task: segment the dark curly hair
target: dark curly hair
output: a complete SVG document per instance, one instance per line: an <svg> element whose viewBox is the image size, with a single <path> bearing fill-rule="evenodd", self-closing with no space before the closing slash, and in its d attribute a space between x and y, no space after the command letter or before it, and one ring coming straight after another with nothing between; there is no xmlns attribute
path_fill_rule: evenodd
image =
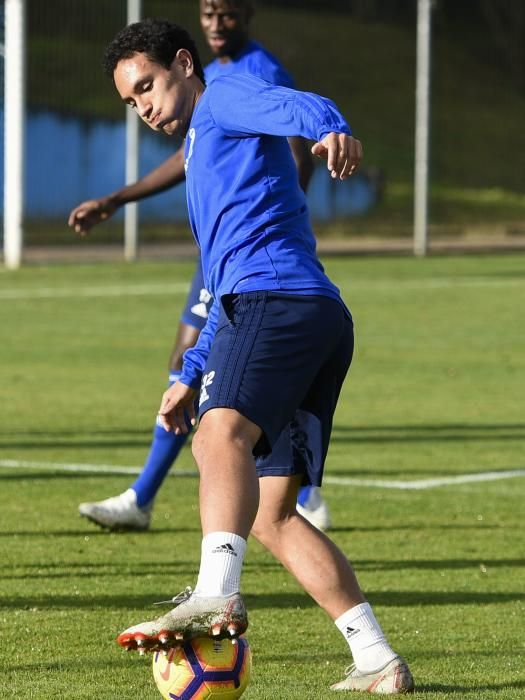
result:
<svg viewBox="0 0 525 700"><path fill-rule="evenodd" d="M102 64L104 72L112 78L117 65L121 60L130 58L137 53L143 53L152 61L161 65L165 68L169 69L179 49L184 48L192 55L194 66L194 72L201 81L205 83L204 72L196 46L190 34L183 28L166 20L149 18L124 27L115 37L105 49Z"/></svg>

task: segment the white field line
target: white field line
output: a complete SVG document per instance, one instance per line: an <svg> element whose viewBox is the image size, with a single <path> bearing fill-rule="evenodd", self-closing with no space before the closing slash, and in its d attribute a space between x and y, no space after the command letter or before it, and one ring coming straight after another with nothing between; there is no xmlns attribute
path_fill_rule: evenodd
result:
<svg viewBox="0 0 525 700"><path fill-rule="evenodd" d="M47 287L31 289L6 289L0 290L0 299L5 301L18 300L64 298L120 297L129 296L161 296L167 294L183 293L188 291L190 283L146 284L111 286L63 287Z"/></svg>
<svg viewBox="0 0 525 700"><path fill-rule="evenodd" d="M49 287L22 289L0 289L0 301L30 300L60 298L122 297L129 296L161 296L165 294L185 293L189 287L189 283L178 283L109 285L74 287ZM370 292L391 292L397 289L415 289L464 288L485 286L502 287L525 286L525 278L497 278L480 276L469 278L460 278L448 277L428 279L418 279L366 280L360 279L346 282L342 286L346 291L357 290L366 290Z"/></svg>
<svg viewBox="0 0 525 700"><path fill-rule="evenodd" d="M525 477L525 469L515 469L513 470L486 472L438 478L407 481L365 479L324 476L324 483L328 484L348 486L365 486L377 488L408 490L420 490L433 488L441 486L493 481L510 478ZM48 471L57 471L77 473L127 474L134 475L141 473L142 467L93 464L64 463L0 459L0 468L21 469L34 469ZM170 475L177 476L198 476L196 471L183 471L175 469Z"/></svg>
<svg viewBox="0 0 525 700"><path fill-rule="evenodd" d="M99 473L111 475L118 475L122 474L139 475L143 467L106 465L102 464L68 463L62 463L38 461L32 461L4 459L0 461L0 468L19 469L33 469L47 471L57 471L77 473ZM193 470L191 471L177 469L170 473L170 475L177 476L197 476L198 472Z"/></svg>
<svg viewBox="0 0 525 700"><path fill-rule="evenodd" d="M382 292L386 291L390 293L398 290L427 289L456 288L499 287L525 286L525 276L512 278L498 278L478 276L469 278L457 277L445 277L420 279L414 278L410 279L398 279L366 280L360 279L353 281L350 276L340 287L346 291L351 291L352 289Z"/></svg>
<svg viewBox="0 0 525 700"><path fill-rule="evenodd" d="M390 489L411 490L420 490L449 485L456 485L479 482L484 482L525 476L525 469L517 469L504 471L486 472L446 477L406 481L380 480L337 477L325 476L323 481L327 484L361 486L365 486Z"/></svg>

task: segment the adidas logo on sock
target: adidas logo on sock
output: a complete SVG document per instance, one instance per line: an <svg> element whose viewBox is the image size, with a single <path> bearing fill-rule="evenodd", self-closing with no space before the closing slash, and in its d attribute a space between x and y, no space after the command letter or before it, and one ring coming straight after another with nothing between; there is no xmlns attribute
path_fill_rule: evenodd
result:
<svg viewBox="0 0 525 700"><path fill-rule="evenodd" d="M345 635L347 639L349 639L358 633L361 630L347 626L345 630Z"/></svg>
<svg viewBox="0 0 525 700"><path fill-rule="evenodd" d="M232 545L228 543L219 546L212 550L212 553L225 553L230 554L234 556L238 556L234 549Z"/></svg>

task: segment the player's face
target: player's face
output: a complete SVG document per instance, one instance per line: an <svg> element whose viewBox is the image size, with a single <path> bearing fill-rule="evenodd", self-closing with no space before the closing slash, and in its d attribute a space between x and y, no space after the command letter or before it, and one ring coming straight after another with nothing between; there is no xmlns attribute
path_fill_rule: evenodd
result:
<svg viewBox="0 0 525 700"><path fill-rule="evenodd" d="M248 39L251 10L248 4L241 2L232 2L228 0L200 0L200 16L201 26L207 41L213 53L218 57L230 57L236 54L244 45Z"/></svg>
<svg viewBox="0 0 525 700"><path fill-rule="evenodd" d="M193 65L191 55L186 50L180 49L169 69L151 60L143 53L136 53L132 57L119 61L114 72L114 80L117 90L124 102L132 107L146 124L155 131L161 131L169 135L177 134L183 137L187 130L195 104L200 93L191 77L193 73Z"/></svg>

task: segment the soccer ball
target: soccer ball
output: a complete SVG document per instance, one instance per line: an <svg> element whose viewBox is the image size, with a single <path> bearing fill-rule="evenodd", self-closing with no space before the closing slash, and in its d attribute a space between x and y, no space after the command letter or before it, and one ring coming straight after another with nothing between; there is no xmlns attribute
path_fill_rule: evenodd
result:
<svg viewBox="0 0 525 700"><path fill-rule="evenodd" d="M234 645L229 639L217 640L210 638L198 638L186 642L181 646L170 649L167 653L157 652L153 655L153 675L161 695L167 700L203 700L207 699L234 700L241 697L247 686L250 678L252 660L250 647L245 637L240 637Z"/></svg>

